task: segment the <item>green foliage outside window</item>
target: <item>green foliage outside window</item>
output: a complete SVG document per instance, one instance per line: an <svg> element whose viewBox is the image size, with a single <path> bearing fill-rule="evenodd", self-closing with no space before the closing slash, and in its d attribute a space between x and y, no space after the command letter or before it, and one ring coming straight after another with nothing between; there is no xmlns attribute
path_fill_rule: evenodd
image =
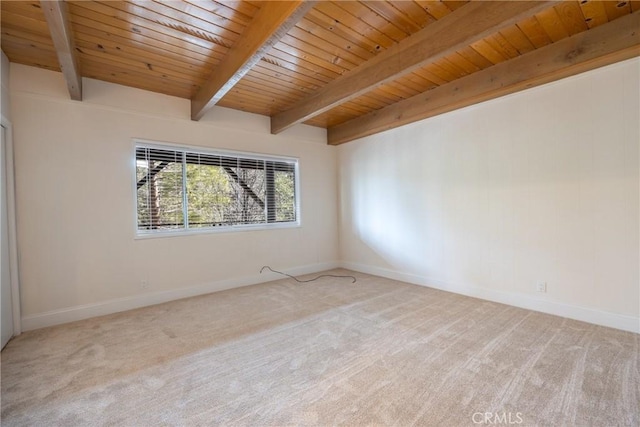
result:
<svg viewBox="0 0 640 427"><path fill-rule="evenodd" d="M276 160L235 157L138 146L136 150L136 165L138 231L184 229L197 229L241 225L296 222L297 218L295 163Z"/></svg>

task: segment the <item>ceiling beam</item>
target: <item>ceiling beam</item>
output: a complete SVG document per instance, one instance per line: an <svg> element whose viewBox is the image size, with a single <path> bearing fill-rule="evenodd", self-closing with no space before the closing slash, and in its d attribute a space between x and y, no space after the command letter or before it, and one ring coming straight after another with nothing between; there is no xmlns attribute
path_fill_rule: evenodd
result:
<svg viewBox="0 0 640 427"><path fill-rule="evenodd" d="M82 100L82 80L78 58L75 49L73 34L69 20L65 1L61 0L53 0L49 1L41 0L40 4L45 16L56 52L58 60L72 100Z"/></svg>
<svg viewBox="0 0 640 427"><path fill-rule="evenodd" d="M268 51L272 47L313 7L314 1L264 1L252 21L245 29L240 37L226 55L191 101L191 116L193 120L198 120L226 94Z"/></svg>
<svg viewBox="0 0 640 427"><path fill-rule="evenodd" d="M526 89L640 55L640 12L636 12L595 28L575 35L508 61L501 63L357 118L332 127L328 129L328 144L337 145L457 109Z"/></svg>
<svg viewBox="0 0 640 427"><path fill-rule="evenodd" d="M271 117L271 133L276 134L298 123L303 122L328 110L351 100L399 77L455 52L500 30L545 9L552 7L557 1L472 1L407 38L328 84L306 98L296 103L288 109Z"/></svg>

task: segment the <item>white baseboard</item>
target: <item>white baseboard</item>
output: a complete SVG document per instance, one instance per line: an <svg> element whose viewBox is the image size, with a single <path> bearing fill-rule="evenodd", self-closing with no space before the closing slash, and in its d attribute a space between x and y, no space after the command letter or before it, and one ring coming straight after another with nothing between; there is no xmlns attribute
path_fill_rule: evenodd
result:
<svg viewBox="0 0 640 427"><path fill-rule="evenodd" d="M96 303L81 305L22 317L22 330L27 331L70 322L124 311L214 292L262 283L283 278L282 275L266 271L263 273L244 277L227 279L186 288L143 294ZM287 274L296 275L310 274L337 268L341 265L337 262L322 263L297 267L284 270Z"/></svg>
<svg viewBox="0 0 640 427"><path fill-rule="evenodd" d="M349 262L328 262L287 269L283 271L289 274L298 275L315 273L341 267L355 271L460 294L541 312L632 332L640 334L640 318L613 313L541 299L522 294L497 291L479 287L448 283L422 276L373 266ZM262 283L283 278L278 274L266 271L261 274L212 282L192 287L144 294L97 303L81 305L22 317L22 330L26 331L124 311L214 292Z"/></svg>
<svg viewBox="0 0 640 427"><path fill-rule="evenodd" d="M419 275L399 272L393 270L367 265L349 262L341 262L341 267L355 271L410 283L500 303L595 324L640 334L640 318L624 315L537 298L519 293L502 292L470 285L453 284Z"/></svg>

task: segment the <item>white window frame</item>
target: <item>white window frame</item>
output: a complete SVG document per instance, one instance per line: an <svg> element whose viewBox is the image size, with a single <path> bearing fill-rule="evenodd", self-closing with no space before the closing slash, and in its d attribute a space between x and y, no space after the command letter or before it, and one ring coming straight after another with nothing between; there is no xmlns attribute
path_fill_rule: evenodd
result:
<svg viewBox="0 0 640 427"><path fill-rule="evenodd" d="M302 226L301 215L300 162L298 157L274 155L196 146L134 138L132 142L132 170L130 174L132 178L134 221L135 239L157 238L179 236L209 234L248 231L273 230L277 229L298 228ZM163 149L224 156L235 156L255 160L288 162L294 164L295 175L294 179L296 204L295 208L296 220L288 222L280 222L253 224L244 224L199 228L166 229L154 230L138 230L138 223L136 161L136 151L138 147ZM188 216L187 207L186 203L183 207L186 224Z"/></svg>

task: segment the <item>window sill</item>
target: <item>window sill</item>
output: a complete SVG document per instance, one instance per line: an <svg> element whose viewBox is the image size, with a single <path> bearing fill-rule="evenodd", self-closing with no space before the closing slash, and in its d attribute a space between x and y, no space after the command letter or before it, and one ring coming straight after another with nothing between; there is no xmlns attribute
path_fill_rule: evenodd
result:
<svg viewBox="0 0 640 427"><path fill-rule="evenodd" d="M262 231L297 228L301 227L299 220L298 222L275 224L238 225L236 226L224 226L201 229L177 230L167 230L152 232L136 232L134 240L140 240L175 237L200 235L243 232Z"/></svg>

